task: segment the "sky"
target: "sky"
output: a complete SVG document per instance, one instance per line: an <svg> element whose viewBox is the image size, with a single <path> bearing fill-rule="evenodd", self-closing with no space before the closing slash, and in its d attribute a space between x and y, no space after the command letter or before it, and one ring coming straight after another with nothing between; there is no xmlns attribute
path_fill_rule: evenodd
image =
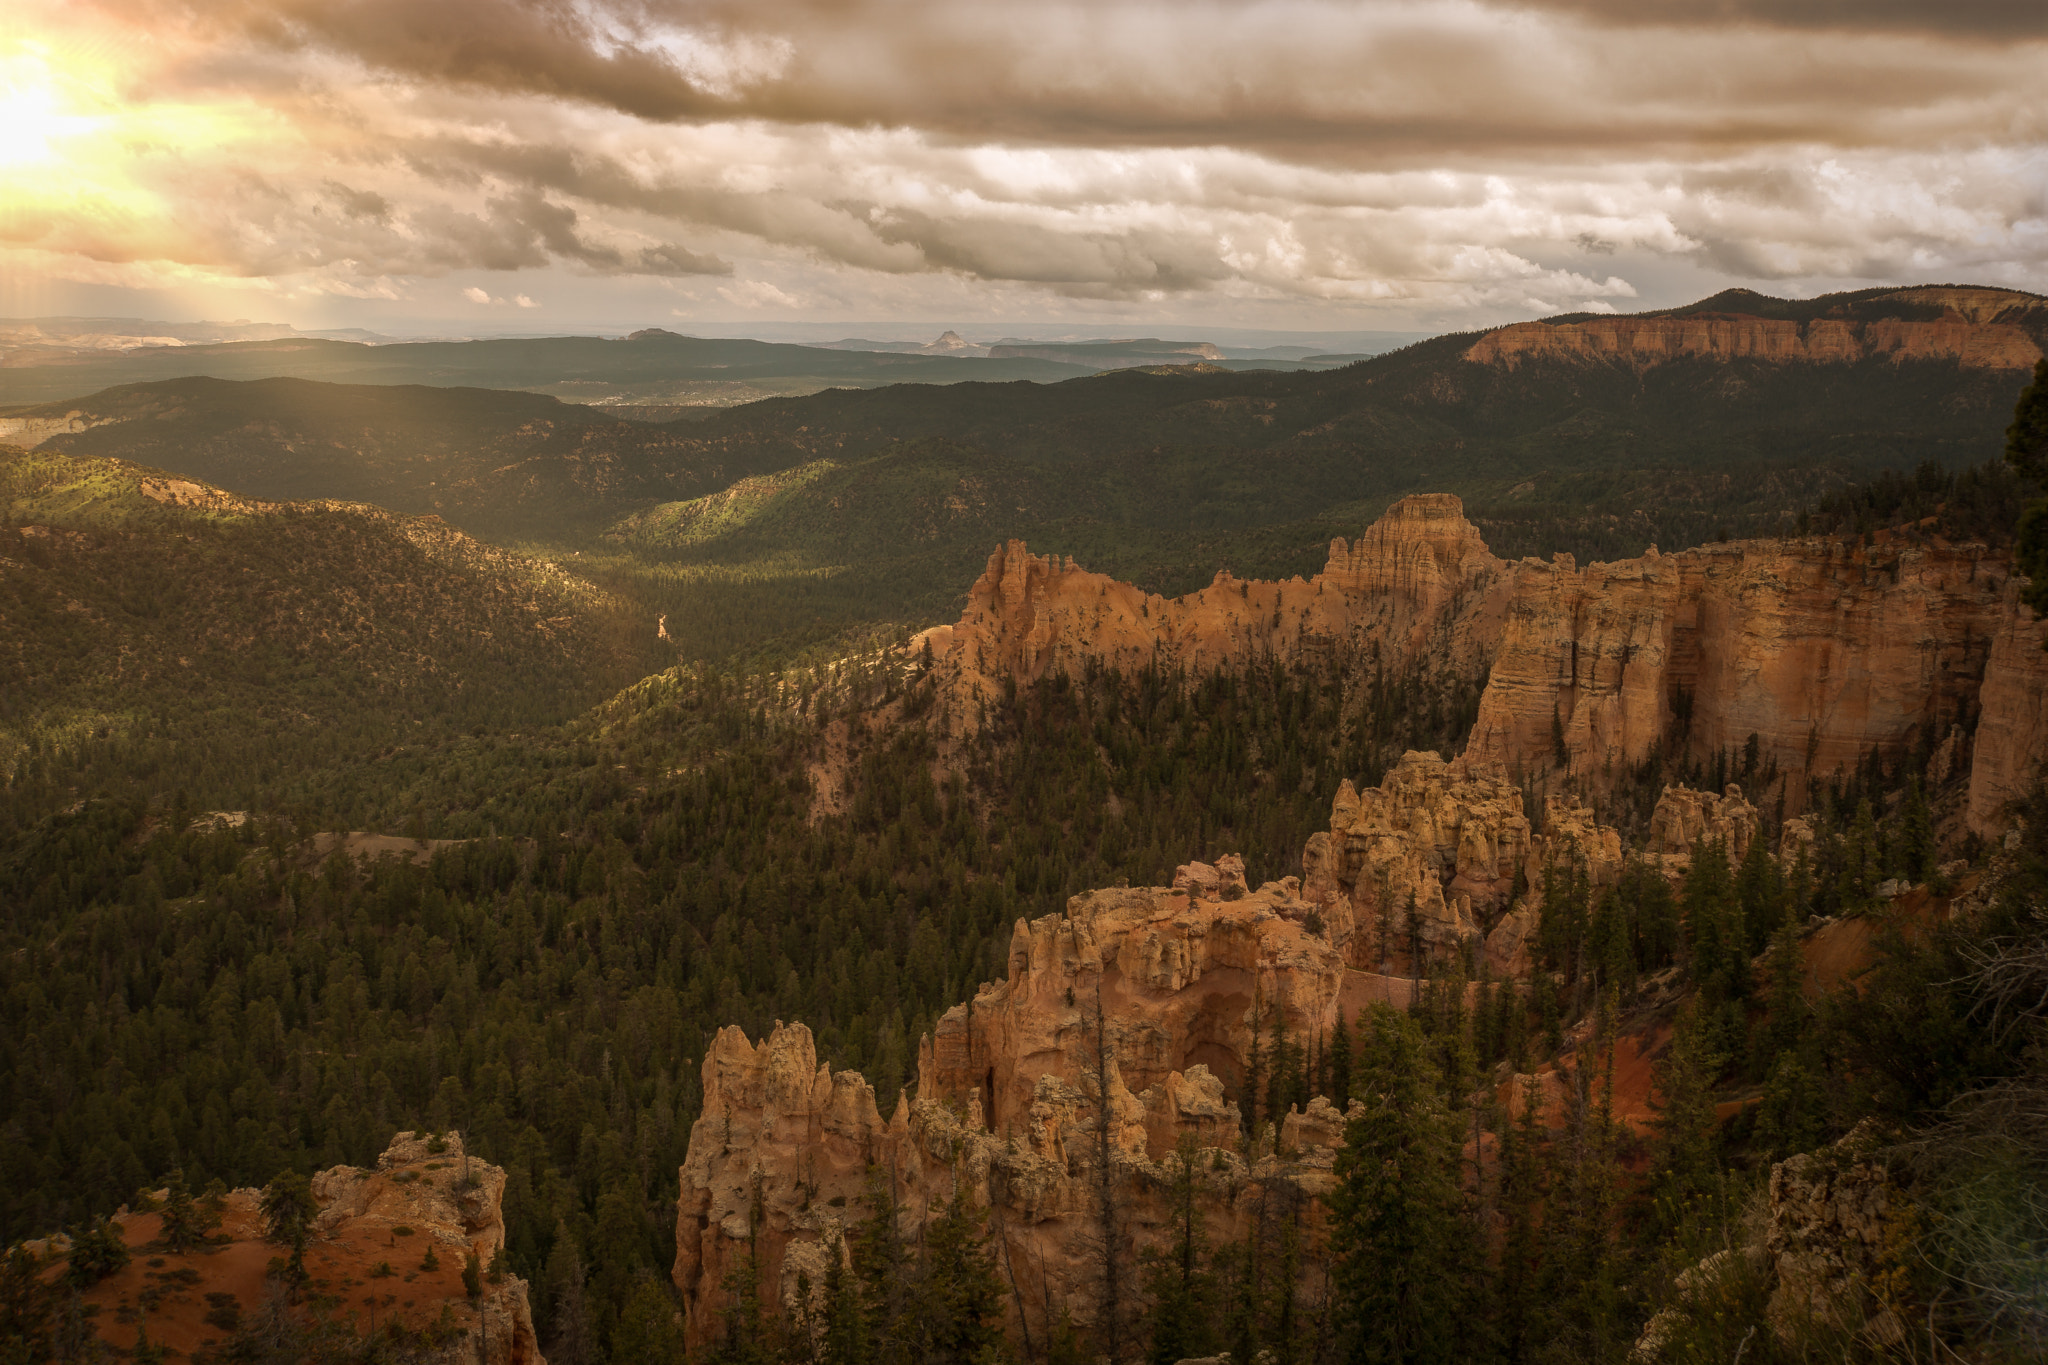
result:
<svg viewBox="0 0 2048 1365"><path fill-rule="evenodd" d="M79 314L490 334L645 324L726 334L868 322L980 332L1052 327L1448 330L1568 311L1667 307L1734 285L1791 297L1882 283L1969 282L2048 292L2048 10L2043 0L1353 0L128 0L8 0L0 17L0 315Z"/></svg>

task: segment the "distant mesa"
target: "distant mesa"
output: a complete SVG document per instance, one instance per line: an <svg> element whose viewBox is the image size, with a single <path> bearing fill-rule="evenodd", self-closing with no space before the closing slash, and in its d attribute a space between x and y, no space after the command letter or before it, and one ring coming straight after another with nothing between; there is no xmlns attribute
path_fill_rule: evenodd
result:
<svg viewBox="0 0 2048 1365"><path fill-rule="evenodd" d="M662 328L654 327L642 329L631 333L625 338L629 341L685 340L684 335Z"/></svg>
<svg viewBox="0 0 2048 1365"><path fill-rule="evenodd" d="M1984 287L1924 286L1906 289L1860 291L1808 300L1783 300L1735 288L1682 308L1641 314L1604 316L1573 315L1506 326L1481 335L1464 354L1468 361L1511 369L1531 360L1616 363L1639 371L1683 358L1818 363L1944 361L1966 369L2027 370L2043 357L2040 338L2048 328L2048 299L2019 291Z"/></svg>

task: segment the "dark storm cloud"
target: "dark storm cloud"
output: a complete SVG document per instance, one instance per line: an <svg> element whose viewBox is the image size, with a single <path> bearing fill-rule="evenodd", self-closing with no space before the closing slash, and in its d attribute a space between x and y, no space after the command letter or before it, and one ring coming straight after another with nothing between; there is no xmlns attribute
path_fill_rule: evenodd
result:
<svg viewBox="0 0 2048 1365"><path fill-rule="evenodd" d="M67 188L0 208L0 244L99 262L154 262L242 276L305 277L317 288L406 290L406 280L472 269L668 277L676 297L794 301L960 288L1109 300L1177 295L1354 301L1420 299L1536 311L1635 297L1629 274L1648 259L1755 280L1979 273L2022 285L2048 272L2048 4L1689 0L1045 0L1029 5L950 0L22 0L125 30L126 98L202 109L208 138L166 150L149 132L105 139L108 193L96 200Z"/></svg>
<svg viewBox="0 0 2048 1365"><path fill-rule="evenodd" d="M1911 43L1919 35L2003 41L2048 33L2048 4L1764 3L1760 0L1544 0L1489 9L1458 5L1367 6L1287 0L1119 0L1026 6L911 0L764 3L520 0L101 0L126 11L175 9L200 30L290 50L335 53L412 81L577 102L660 123L729 119L920 129L945 138L1092 146L1238 146L1301 161L1355 164L1389 156L1614 154L1630 149L1745 146L1805 140L1869 143L1938 138L1997 115L2039 118L2037 94L2013 108L1981 45Z"/></svg>
<svg viewBox="0 0 2048 1365"><path fill-rule="evenodd" d="M1763 28L1900 33L1969 40L1994 40L2048 36L2048 6L2033 0L1523 0L1520 8L1579 15L1610 25L1751 26Z"/></svg>

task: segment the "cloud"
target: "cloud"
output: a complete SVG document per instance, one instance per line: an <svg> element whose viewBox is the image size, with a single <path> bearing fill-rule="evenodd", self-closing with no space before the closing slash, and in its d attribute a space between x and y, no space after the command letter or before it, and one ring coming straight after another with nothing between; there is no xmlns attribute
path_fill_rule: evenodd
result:
<svg viewBox="0 0 2048 1365"><path fill-rule="evenodd" d="M492 303L492 298L488 292L478 287L472 286L466 288L462 291L463 297L473 303L481 305Z"/></svg>
<svg viewBox="0 0 2048 1365"><path fill-rule="evenodd" d="M1221 306L1420 305L1453 310L1582 307L1639 293L1644 262L1750 282L1970 277L2048 286L2047 9L2025 5L1749 0L1420 0L1365 6L1328 0L1057 0L1028 9L951 0L441 0L83 0L92 11L27 0L58 57L74 22L81 86L101 91L103 134L66 151L69 174L0 205L0 248L74 270L177 268L335 292L471 271L724 281L703 293L735 307L782 309L846 297L901 298L913 279L996 298L1120 305L1209 297Z"/></svg>

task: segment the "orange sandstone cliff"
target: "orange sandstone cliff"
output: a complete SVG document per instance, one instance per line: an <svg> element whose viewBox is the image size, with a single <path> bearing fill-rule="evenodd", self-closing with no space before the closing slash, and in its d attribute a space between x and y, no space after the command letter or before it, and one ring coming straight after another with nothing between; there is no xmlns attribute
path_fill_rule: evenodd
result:
<svg viewBox="0 0 2048 1365"><path fill-rule="evenodd" d="M2042 350L2026 324L2040 325L2048 303L2034 295L1989 288L1927 288L1898 291L1886 297L1939 315L1917 318L1828 316L1799 321L1728 312L1602 317L1567 323L1523 322L1486 332L1464 354L1468 361L1511 368L1531 359L1613 362L1641 369L1686 357L1840 364L1868 359L1951 361L1967 368L2026 370L2042 357Z"/></svg>
<svg viewBox="0 0 2048 1365"><path fill-rule="evenodd" d="M1207 590L1166 600L1012 541L992 555L958 624L926 633L936 655L947 723L967 729L1007 675L1024 681L1093 664L1128 669L1158 662L1199 672L1268 658L1334 673L1377 667L1487 679L1461 771L1504 779L1559 769L1592 793L1611 789L1654 754L1705 760L1757 738L1759 758L1782 774L1788 810L1802 806L1806 780L1849 769L1871 751L1943 745L1943 772L1968 773L1971 826L1985 832L2041 771L2042 663L2024 644L2040 633L2010 587L2010 557L1981 545L1822 537L1718 544L1580 568L1568 555L1506 563L1491 555L1454 496L1422 495L1401 499L1354 543L1335 541L1324 572L1307 581L1249 582L1221 574ZM1998 746L1968 743L1981 709L1989 715Z"/></svg>
<svg viewBox="0 0 2048 1365"><path fill-rule="evenodd" d="M947 1013L921 1047L918 1084L885 1121L864 1077L819 1065L808 1028L783 1023L756 1045L733 1027L716 1037L703 1064L704 1104L681 1172L674 1279L684 1298L690 1339L700 1343L714 1331L726 1270L751 1250L779 1305L794 1307L802 1276L817 1287L848 1228L864 1219L871 1170L912 1232L964 1189L985 1209L1013 1338L1042 1341L1064 1310L1085 1326L1097 1310L1105 1251L1130 1267L1138 1249L1164 1240L1167 1184L1184 1142L1191 1148L1212 1235L1242 1237L1257 1219L1297 1218L1310 1240L1320 1236L1320 1195L1327 1192L1344 1119L1324 1100L1285 1116L1263 1143L1243 1143L1237 1103L1255 1026L1318 1037L1333 1023L1346 970L1335 947L1302 924L1311 910L1289 881L1248 891L1236 876L1195 868L1189 889L1118 889L1075 896L1064 913L1016 925L1007 976Z"/></svg>
<svg viewBox="0 0 2048 1365"><path fill-rule="evenodd" d="M1279 583L1241 580L1221 571L1209 588L1171 600L1076 566L1071 558L1033 556L1020 540L998 548L972 589L959 624L927 632L960 716L970 717L973 698L994 695L1005 676L1028 682L1058 670L1079 673L1089 661L1129 671L1153 663L1199 671L1242 666L1263 655L1298 661L1377 660L1383 667L1429 667L1474 672L1484 667L1501 632L1510 583L1506 565L1491 554L1453 495L1414 495L1397 503L1353 545L1336 539L1323 574Z"/></svg>
<svg viewBox="0 0 2048 1365"><path fill-rule="evenodd" d="M947 1012L920 1045L917 1083L884 1118L874 1089L861 1075L820 1065L808 1028L783 1022L757 1044L732 1027L715 1038L703 1063L704 1102L681 1170L674 1280L684 1298L689 1338L701 1344L715 1333L728 1272L750 1253L778 1306L794 1311L806 1279L815 1292L879 1186L910 1237L964 1190L986 1214L1013 1340L1040 1340L1065 1311L1085 1327L1097 1308L1105 1247L1125 1265L1169 1235L1168 1184L1190 1153L1210 1236L1233 1241L1284 1216L1316 1244L1346 1119L1325 1100L1247 1125L1242 1107L1255 1046L1270 1049L1277 1034L1316 1043L1370 1001L1406 1005L1420 983L1388 972L1413 960L1380 929L1391 921L1406 935L1412 891L1418 935L1435 956L1484 953L1523 976L1546 862L1576 850L1599 881L1620 868L1619 838L1571 803L1552 800L1543 835L1532 834L1516 787L1471 775L1433 753L1409 753L1379 789L1339 791L1331 830L1310 841L1307 885L1291 877L1250 889L1236 857L1182 867L1172 888L1114 888L1072 897L1063 913L1016 924L1005 977ZM1658 807L1662 825L1699 837L1736 826L1746 803L1673 789ZM1507 905L1517 867L1532 887L1523 905ZM1682 873L1688 853L1671 853L1668 865Z"/></svg>
<svg viewBox="0 0 2048 1365"><path fill-rule="evenodd" d="M2048 627L2031 609L2017 601L2017 584L2009 584L1985 669L1968 795L1967 822L1972 832L1988 837L2003 829L2007 812L2039 779L2043 754L2048 752Z"/></svg>
<svg viewBox="0 0 2048 1365"><path fill-rule="evenodd" d="M1466 755L1473 764L1513 770L1552 765L1561 735L1569 772L1603 787L1649 756L1653 746L1702 757L1758 739L1762 756L1793 777L1794 805L1804 777L1851 767L1875 746L1895 750L1973 719L1995 635L2015 609L2002 591L2009 562L1981 546L1862 546L1832 538L1728 543L1579 569L1565 556L1549 566L1525 560Z"/></svg>

